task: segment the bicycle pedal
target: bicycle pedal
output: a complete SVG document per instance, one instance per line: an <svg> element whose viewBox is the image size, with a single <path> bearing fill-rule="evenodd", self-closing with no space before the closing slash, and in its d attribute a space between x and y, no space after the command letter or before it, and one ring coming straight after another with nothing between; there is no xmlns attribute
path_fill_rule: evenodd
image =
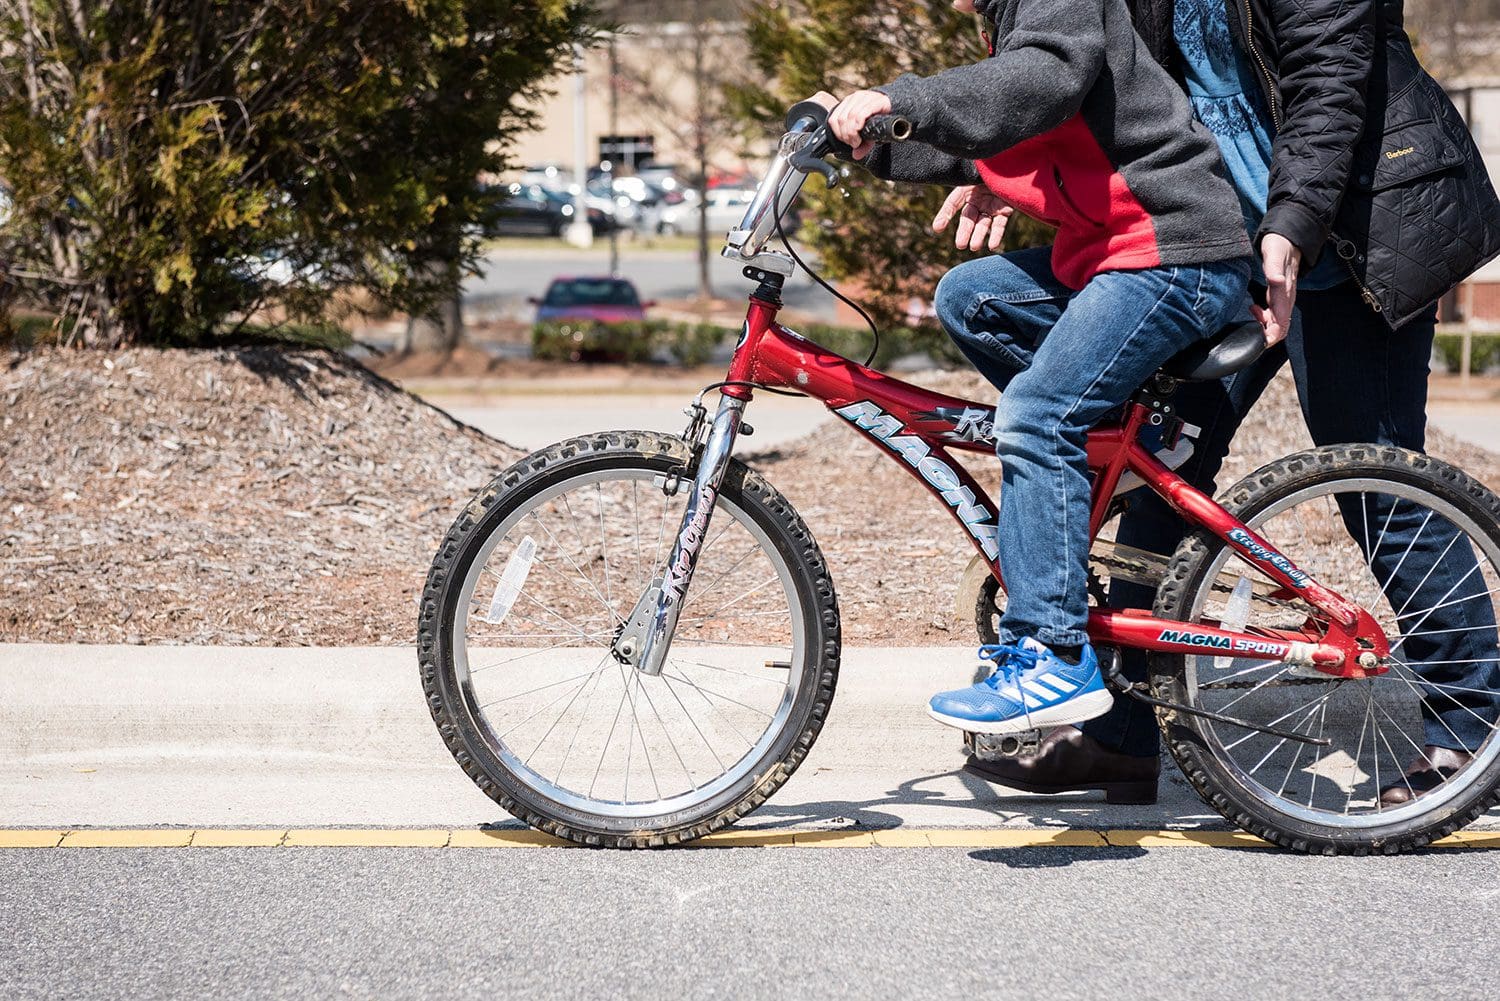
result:
<svg viewBox="0 0 1500 1001"><path fill-rule="evenodd" d="M1038 753L1042 738L1042 732L1036 729L1013 734L980 734L969 732L964 732L965 748L970 755L981 761L994 761L1017 758Z"/></svg>

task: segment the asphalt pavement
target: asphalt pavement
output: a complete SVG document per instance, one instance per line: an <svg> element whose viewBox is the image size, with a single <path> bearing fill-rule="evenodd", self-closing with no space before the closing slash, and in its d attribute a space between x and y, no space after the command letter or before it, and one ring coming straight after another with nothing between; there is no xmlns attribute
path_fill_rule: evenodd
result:
<svg viewBox="0 0 1500 1001"><path fill-rule="evenodd" d="M1493 997L1500 968L1500 854L1447 852L1388 859L1313 859L1261 850L1030 849L835 851L711 849L648 853L569 851L246 849L0 852L0 995L10 999L433 997L598 998L1441 998L1448 1001Z"/></svg>
<svg viewBox="0 0 1500 1001"><path fill-rule="evenodd" d="M471 316L488 316L529 321L535 313L527 298L541 295L555 276L608 274L610 265L606 242L587 250L561 249L549 246L526 251L507 247L491 251L480 264L481 273L464 283L464 306ZM634 281L643 299L690 299L698 297L698 259L695 251L640 250L623 243L619 275ZM800 271L787 280L782 297L788 307L831 323L835 315L836 301ZM754 288L741 274L742 266L713 255L710 270L715 296L737 300ZM714 243L711 252L717 255L720 244Z"/></svg>
<svg viewBox="0 0 1500 1001"><path fill-rule="evenodd" d="M1491 998L1500 968L1500 856L1493 813L1457 846L1395 858L1319 859L1248 846L1171 774L1156 807L1107 807L1096 794L1051 798L1022 796L960 774L956 739L919 710L925 692L963 682L973 669L964 649L848 650L829 724L805 764L779 794L712 846L629 853L544 847L472 786L442 749L420 698L413 650L32 646L0 646L0 829L0 999L415 997L489 995L524 998L1403 997Z"/></svg>

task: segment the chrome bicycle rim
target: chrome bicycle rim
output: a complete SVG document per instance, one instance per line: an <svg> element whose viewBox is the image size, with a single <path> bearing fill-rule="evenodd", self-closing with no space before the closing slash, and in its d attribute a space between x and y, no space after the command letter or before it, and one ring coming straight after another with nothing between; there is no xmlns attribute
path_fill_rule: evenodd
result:
<svg viewBox="0 0 1500 1001"><path fill-rule="evenodd" d="M642 467L605 469L574 475L530 497L490 532L465 576L452 632L455 672L468 713L489 749L519 782L562 807L625 826L690 814L751 779L788 723L806 670L805 630L791 567L763 527L730 497L721 493L663 674L653 678L617 661L608 647L637 602L662 572L688 491L667 496L657 471ZM508 573L515 593L508 603L499 593Z"/></svg>
<svg viewBox="0 0 1500 1001"><path fill-rule="evenodd" d="M1440 810L1488 772L1500 748L1491 711L1464 702L1492 695L1492 689L1473 689L1445 678L1455 669L1496 670L1495 620L1500 584L1500 546L1461 510L1424 489L1393 480L1366 477L1337 480L1308 487L1276 502L1246 522L1316 580L1366 608L1381 623L1392 643L1391 671L1370 679L1344 680L1287 665L1204 654L1185 657L1185 681L1192 705L1333 742L1326 748L1204 720L1201 724L1213 754L1253 796L1281 813L1309 823L1352 830L1384 827ZM1190 619L1217 622L1245 615L1244 628L1297 628L1314 610L1263 582L1226 547L1217 554L1192 598ZM1475 729L1482 735L1470 761L1436 788L1399 805L1382 804L1380 790L1396 785L1417 793L1406 773L1424 752L1429 730L1451 743L1472 744ZM1468 647L1479 651L1470 664L1431 658L1413 659L1406 645ZM1463 561L1466 547L1473 564L1451 573L1440 569L1446 560ZM1237 609L1233 586L1246 580ZM1451 624L1457 610L1468 616L1464 624ZM1340 498L1351 513L1347 524L1340 510ZM1423 703L1445 710L1424 714ZM1253 594L1246 614L1243 592Z"/></svg>

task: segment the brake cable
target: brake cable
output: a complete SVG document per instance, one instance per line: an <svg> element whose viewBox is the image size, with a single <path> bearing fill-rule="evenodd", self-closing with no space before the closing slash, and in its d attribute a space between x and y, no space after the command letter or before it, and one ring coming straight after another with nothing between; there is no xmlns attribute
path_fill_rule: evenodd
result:
<svg viewBox="0 0 1500 1001"><path fill-rule="evenodd" d="M792 246L784 230L779 205L773 204L772 207L776 233L786 251L795 263L822 288L856 312L868 326L872 334L872 347L863 365L868 368L873 364L880 347L881 336L877 325L863 307L837 290L812 269L801 257Z"/></svg>

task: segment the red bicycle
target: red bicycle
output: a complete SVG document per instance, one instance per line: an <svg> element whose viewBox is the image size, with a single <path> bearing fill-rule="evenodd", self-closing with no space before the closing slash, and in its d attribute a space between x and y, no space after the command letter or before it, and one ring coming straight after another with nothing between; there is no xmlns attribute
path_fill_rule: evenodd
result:
<svg viewBox="0 0 1500 1001"><path fill-rule="evenodd" d="M836 592L818 545L789 502L732 454L747 407L760 390L810 395L920 480L972 541L987 581L975 601L978 638L990 642L1003 589L993 500L952 453L993 454L992 406L914 387L819 347L776 321L793 258L766 248L809 171L837 180L820 109L799 104L768 175L724 251L756 285L725 381L700 393L683 436L637 431L603 432L543 448L502 473L469 504L445 537L428 577L419 618L419 662L430 709L447 747L483 792L529 825L584 844L636 847L686 842L731 823L766 801L798 767L818 736L835 691L841 644ZM1194 432L1172 412L1172 391L1181 380L1219 378L1259 356L1261 332L1238 327L1165 366L1131 401L1120 420L1092 432L1087 452L1094 479L1091 530L1097 540L1118 512L1121 487L1138 482L1166 499L1194 530L1170 560L1098 540L1092 558L1100 582L1129 580L1157 586L1154 609L1091 609L1090 633L1118 693L1155 704L1170 752L1203 799L1236 825L1288 847L1315 852L1396 851L1422 845L1473 820L1500 799L1500 756L1489 692L1453 680L1496 651L1494 596L1500 591L1500 499L1458 469L1421 454L1358 444L1298 452L1252 473L1217 502L1180 478L1156 457ZM1434 788L1415 788L1406 774L1435 722L1470 719L1482 722L1483 741ZM1399 583L1403 564L1466 568L1447 593ZM1114 666L1124 647L1152 653L1150 683L1130 685ZM969 737L971 749L985 755L1022 753L1032 740ZM902 121L872 122L871 138L901 140ZM1461 640L1484 651L1466 660L1441 656ZM1394 806L1381 792L1405 782L1410 795ZM720 400L711 418L701 400L715 388ZM1139 439L1148 427L1165 443L1147 448Z"/></svg>

